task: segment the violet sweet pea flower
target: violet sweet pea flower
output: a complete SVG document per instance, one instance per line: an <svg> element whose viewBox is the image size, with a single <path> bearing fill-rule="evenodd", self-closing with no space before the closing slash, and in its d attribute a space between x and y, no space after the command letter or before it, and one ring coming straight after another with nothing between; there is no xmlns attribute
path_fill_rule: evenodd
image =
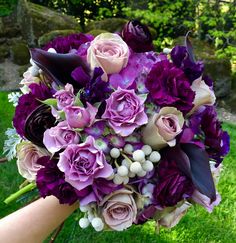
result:
<svg viewBox="0 0 236 243"><path fill-rule="evenodd" d="M65 176L65 180L78 190L81 190L93 184L96 178L108 178L113 172L112 166L107 163L104 153L96 147L94 138L92 136L88 136L85 142L81 144L73 145L68 145L66 149L61 153L60 152L60 157L59 161L57 165L60 171L64 172Z"/></svg>
<svg viewBox="0 0 236 243"><path fill-rule="evenodd" d="M98 109L87 102L87 107L85 108L77 106L69 106L64 108L64 110L66 118L67 123L73 128L81 128L88 127L92 125L95 119Z"/></svg>
<svg viewBox="0 0 236 243"><path fill-rule="evenodd" d="M144 103L147 97L141 96L136 95L134 90L128 90L119 88L114 92L111 95L106 101L106 109L102 117L103 119L107 119L110 127L113 128L116 133L123 137L128 136L137 128L147 123L149 119L144 111Z"/></svg>

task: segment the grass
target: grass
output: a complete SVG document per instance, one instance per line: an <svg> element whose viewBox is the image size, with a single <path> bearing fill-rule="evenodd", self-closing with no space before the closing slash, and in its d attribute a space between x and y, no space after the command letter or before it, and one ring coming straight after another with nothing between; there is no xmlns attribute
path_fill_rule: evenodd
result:
<svg viewBox="0 0 236 243"><path fill-rule="evenodd" d="M74 214L66 221L65 226L56 240L57 243L68 242L92 242L101 243L105 242L120 243L141 243L145 242L152 243L156 242L165 243L171 242L218 243L225 243L236 242L236 160L236 124L223 124L224 129L228 131L231 137L231 152L224 161L224 168L219 182L218 189L222 197L222 201L220 205L216 207L212 214L208 214L201 206L192 207L184 218L180 222L177 226L170 230L162 228L159 234L156 234L154 222L149 222L141 226L134 226L122 233L116 232L108 232L96 233L93 229L89 228L85 230L81 230L73 219L80 216L79 212ZM0 164L0 218L6 215L24 205L20 203L13 203L7 206L2 203L5 197L17 190L18 186L23 180L17 173L15 161ZM10 125L14 109L7 103L7 93L0 93L0 102L1 106L0 111L0 135L2 139L0 141L0 148L2 148L4 137L4 130Z"/></svg>

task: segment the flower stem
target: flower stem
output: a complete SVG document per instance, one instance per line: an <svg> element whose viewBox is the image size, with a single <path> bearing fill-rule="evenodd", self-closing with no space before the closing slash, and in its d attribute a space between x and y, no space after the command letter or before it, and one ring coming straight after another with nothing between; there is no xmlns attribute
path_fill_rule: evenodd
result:
<svg viewBox="0 0 236 243"><path fill-rule="evenodd" d="M36 189L36 185L35 183L31 183L22 188L18 191L12 194L4 200L4 203L8 204L13 201L14 201L22 195L34 189L35 187Z"/></svg>

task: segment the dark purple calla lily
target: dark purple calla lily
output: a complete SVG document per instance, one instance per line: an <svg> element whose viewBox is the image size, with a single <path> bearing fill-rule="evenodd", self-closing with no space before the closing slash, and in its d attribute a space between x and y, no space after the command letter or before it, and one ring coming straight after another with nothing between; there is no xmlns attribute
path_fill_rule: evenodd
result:
<svg viewBox="0 0 236 243"><path fill-rule="evenodd" d="M76 68L81 67L85 73L89 74L89 69L82 59L78 56L79 55L68 53L70 54L63 54L51 53L40 49L35 48L35 49L30 49L31 57L37 66L42 69L47 76L50 80L55 82L58 85L63 86L67 83L73 84L74 88L80 89L82 86L76 79L75 81L71 75L71 74Z"/></svg>

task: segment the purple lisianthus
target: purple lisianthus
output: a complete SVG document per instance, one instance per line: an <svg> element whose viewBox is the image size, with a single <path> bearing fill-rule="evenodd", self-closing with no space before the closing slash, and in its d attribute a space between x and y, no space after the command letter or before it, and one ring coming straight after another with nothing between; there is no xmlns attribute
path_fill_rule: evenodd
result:
<svg viewBox="0 0 236 243"><path fill-rule="evenodd" d="M134 90L127 90L119 88L114 92L110 96L106 101L106 109L102 117L102 118L107 120L109 125L115 132L121 136L127 136L131 134L134 130L142 125L146 124L148 122L148 118L144 110L144 103L147 97L136 95Z"/></svg>
<svg viewBox="0 0 236 243"><path fill-rule="evenodd" d="M100 178L108 178L113 172L112 166L107 163L104 153L98 149L95 145L95 141L93 137L89 136L84 143L76 145L68 145L66 149L60 154L60 158L58 163L58 167L60 171L64 172L65 176L65 180L78 190L81 190L93 184L95 179Z"/></svg>
<svg viewBox="0 0 236 243"><path fill-rule="evenodd" d="M60 90L55 93L54 96L57 100L57 105L58 109L62 110L65 107L73 105L73 104L75 100L74 90L72 85L70 84L66 84L63 90Z"/></svg>
<svg viewBox="0 0 236 243"><path fill-rule="evenodd" d="M50 158L49 156L45 156L38 159L38 164L42 165L43 167L37 173L36 183L39 190L41 196L44 197L52 195L58 198L60 203L63 204L72 204L78 200L88 195L89 191L85 189L80 191L77 190L64 180L64 174L58 169L57 164L58 161Z"/></svg>
<svg viewBox="0 0 236 243"><path fill-rule="evenodd" d="M204 70L204 66L203 62L199 61L195 62L193 59L192 61L186 47L184 46L176 46L172 49L171 54L171 58L173 62L175 65L176 66L184 71L185 75L187 76L191 83L202 75Z"/></svg>
<svg viewBox="0 0 236 243"><path fill-rule="evenodd" d="M87 102L87 106L86 108L77 106L68 106L64 108L66 119L67 123L73 128L82 128L87 127L92 125L95 119L98 109Z"/></svg>
<svg viewBox="0 0 236 243"><path fill-rule="evenodd" d="M154 204L163 207L167 207L176 205L178 202L186 198L189 198L192 194L194 190L194 187L191 180L182 173L178 168L176 163L173 157L173 160L167 160L166 158L162 158L162 159L157 169L157 181L156 186L155 186L153 195L154 199Z"/></svg>
<svg viewBox="0 0 236 243"><path fill-rule="evenodd" d="M146 52L150 51L154 49L154 47L152 43L152 37L150 32L147 26L142 24L137 20L132 20L134 21L129 21L124 27L122 30L121 35L123 39L133 51L138 53L142 52Z"/></svg>
<svg viewBox="0 0 236 243"><path fill-rule="evenodd" d="M193 108L193 104L195 93L191 88L188 80L182 70L176 67L168 60L162 60L156 63L152 68L150 72L147 77L146 84L147 89L150 91L150 95L152 99L157 105L162 107L167 106L171 106L175 107L183 113L186 114Z"/></svg>
<svg viewBox="0 0 236 243"><path fill-rule="evenodd" d="M61 122L56 126L46 130L44 133L43 142L45 146L49 152L54 153L66 147L71 144L75 144L79 143L80 138L77 132L73 131L68 125L65 120L64 122Z"/></svg>
<svg viewBox="0 0 236 243"><path fill-rule="evenodd" d="M95 38L92 35L80 33L78 34L71 34L67 36L63 37L62 36L58 37L46 44L43 48L44 50L48 50L50 48L54 48L57 52L58 53L68 53L72 50L74 49L77 50L81 45L91 41Z"/></svg>

